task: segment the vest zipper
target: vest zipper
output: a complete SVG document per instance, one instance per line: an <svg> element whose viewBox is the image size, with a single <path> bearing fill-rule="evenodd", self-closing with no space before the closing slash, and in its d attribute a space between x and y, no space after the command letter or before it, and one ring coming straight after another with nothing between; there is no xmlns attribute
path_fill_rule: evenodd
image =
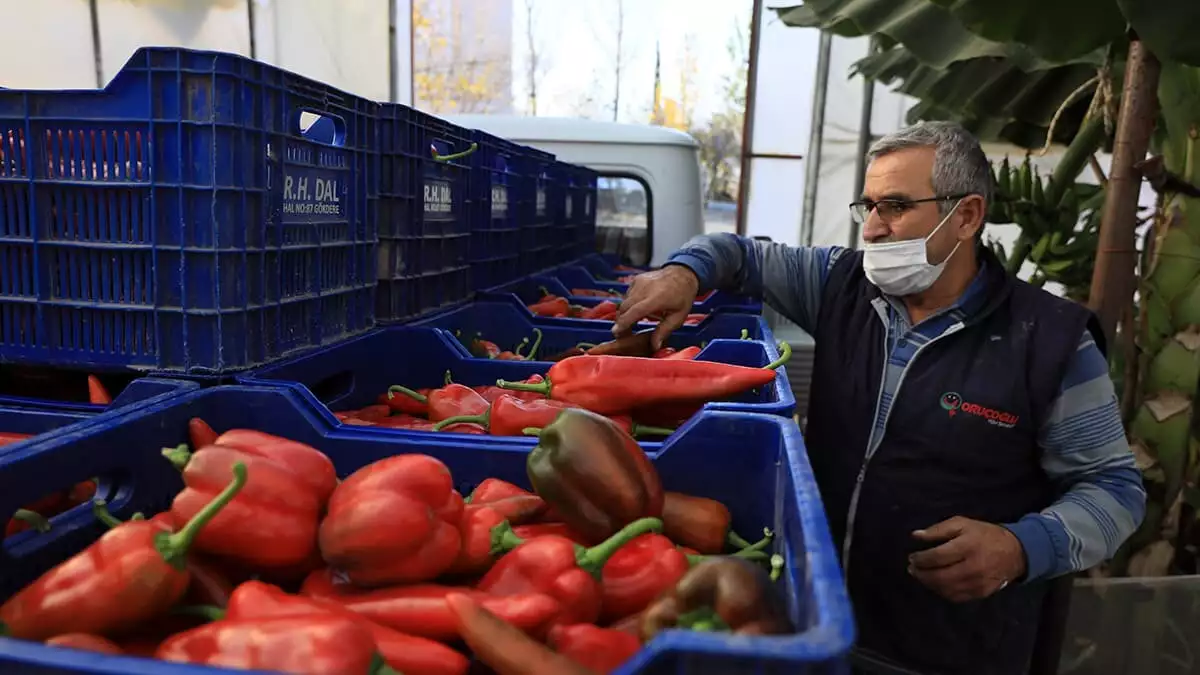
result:
<svg viewBox="0 0 1200 675"><path fill-rule="evenodd" d="M849 565L857 508L869 461L877 448L875 441L876 432L885 433L887 423L897 402L906 374L922 351L931 345L963 328L964 324L960 321L946 329L943 333L917 348L902 371L892 395L892 404L880 425L875 424L886 383L888 363L890 357L887 346L890 328L885 332L884 349L885 354L881 384L865 455L857 475L848 510L845 538L843 544L842 559L844 573L849 577Z"/></svg>

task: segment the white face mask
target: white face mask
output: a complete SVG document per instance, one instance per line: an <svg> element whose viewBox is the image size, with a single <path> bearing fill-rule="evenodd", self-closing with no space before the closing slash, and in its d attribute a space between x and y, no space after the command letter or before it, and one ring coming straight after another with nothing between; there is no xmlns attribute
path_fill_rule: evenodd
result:
<svg viewBox="0 0 1200 675"><path fill-rule="evenodd" d="M902 297L925 291L939 278L949 260L959 248L960 240L945 260L935 265L928 262L927 242L945 223L956 210L960 200L926 238L888 242L864 244L863 268L867 278L885 294Z"/></svg>

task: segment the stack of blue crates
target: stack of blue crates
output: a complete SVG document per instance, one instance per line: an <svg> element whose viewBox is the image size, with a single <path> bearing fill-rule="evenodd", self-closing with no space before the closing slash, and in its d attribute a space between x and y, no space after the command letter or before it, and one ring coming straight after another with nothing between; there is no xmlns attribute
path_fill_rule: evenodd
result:
<svg viewBox="0 0 1200 675"><path fill-rule="evenodd" d="M160 457L160 449L187 441L188 419L200 417L219 431L249 427L317 446L329 455L341 476L380 458L407 452L429 453L447 463L463 495L488 476L526 485L524 458L537 439L343 424L337 413L373 404L390 385L437 388L447 380L474 386L544 374L563 353L611 338L611 320L537 315L528 307L550 293L581 309L618 301L627 288L617 259L595 253L599 174L550 154L404 106L373 102L241 56L170 48L143 48L102 91L0 91L0 484L0 521L47 492L98 476L98 492L118 518L163 510L180 488L179 473ZM855 626L798 426L786 367L779 367L773 382L734 398L706 403L669 436L639 441L660 471L665 487L725 501L739 531L771 526L787 569L780 581L797 634L759 637L667 631L646 645L618 675L844 673ZM763 368L781 357L757 300L720 292L697 300L694 319L671 335L669 348L700 348L696 359ZM0 543L0 601L103 533L86 503L53 517L50 532L24 531ZM210 669L65 650L0 637L0 671L100 675L203 675ZM110 406L46 398L64 372L75 401L87 373L104 375L118 395ZM489 358L478 351L481 339L525 359ZM4 446L5 434L31 434L30 439Z"/></svg>

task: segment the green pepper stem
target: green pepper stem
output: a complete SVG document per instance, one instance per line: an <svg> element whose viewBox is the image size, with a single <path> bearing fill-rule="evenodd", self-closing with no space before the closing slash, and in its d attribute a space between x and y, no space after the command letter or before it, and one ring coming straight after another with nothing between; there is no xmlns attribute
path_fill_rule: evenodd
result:
<svg viewBox="0 0 1200 675"><path fill-rule="evenodd" d="M219 607L208 605L181 605L171 609L169 613L173 615L184 616L190 616L202 618L212 621L218 621L224 619L226 615L226 611Z"/></svg>
<svg viewBox="0 0 1200 675"><path fill-rule="evenodd" d="M42 515L33 511L25 509L19 509L13 514L12 519L24 522L32 528L41 533L49 532L51 528L49 521Z"/></svg>
<svg viewBox="0 0 1200 675"><path fill-rule="evenodd" d="M539 292L541 292L543 297L549 296L553 295L546 286L542 285L538 287Z"/></svg>
<svg viewBox="0 0 1200 675"><path fill-rule="evenodd" d="M534 328L535 340L531 348L527 357L528 360L533 360L535 357L540 347L543 337L543 332L538 328Z"/></svg>
<svg viewBox="0 0 1200 675"><path fill-rule="evenodd" d="M730 547L740 550L750 548L754 546L731 529L727 534L726 541Z"/></svg>
<svg viewBox="0 0 1200 675"><path fill-rule="evenodd" d="M511 382L501 379L496 381L496 386L505 389L516 391L525 391L537 393L550 398L551 388L551 383L548 378L539 383Z"/></svg>
<svg viewBox="0 0 1200 675"><path fill-rule="evenodd" d="M779 358L765 366L766 369L777 369L786 363L790 358L792 354L792 348L788 342L784 341L784 342L779 343L779 348L780 354Z"/></svg>
<svg viewBox="0 0 1200 675"><path fill-rule="evenodd" d="M540 436L542 429L541 427L527 427L522 429L522 434L528 436Z"/></svg>
<svg viewBox="0 0 1200 675"><path fill-rule="evenodd" d="M772 542L774 538L774 533L768 528L763 528L764 538L752 544L748 543L731 530L727 536L727 542L731 544L736 548L740 549L735 555L742 557L740 554L747 554L751 552L760 552L767 548ZM735 538L741 543L736 544Z"/></svg>
<svg viewBox="0 0 1200 675"><path fill-rule="evenodd" d="M677 626L688 630L704 632L728 631L730 626L712 609L708 607L703 607L680 615L677 621Z"/></svg>
<svg viewBox="0 0 1200 675"><path fill-rule="evenodd" d="M744 328L741 331L739 338L741 340L748 340L749 338L749 330Z"/></svg>
<svg viewBox="0 0 1200 675"><path fill-rule="evenodd" d="M581 547L577 555L577 563L580 568L598 578L601 570L611 556L630 541L644 534L662 531L663 521L657 518L642 518L632 522L603 542L593 547L585 549Z"/></svg>
<svg viewBox="0 0 1200 675"><path fill-rule="evenodd" d="M119 519L115 518L107 508L107 502L103 499L94 499L92 507L92 511L95 518L110 529L111 529L123 524Z"/></svg>
<svg viewBox="0 0 1200 675"><path fill-rule="evenodd" d="M491 407L489 407L485 412L477 415L464 415L447 418L435 424L432 429L434 431L439 431L448 426L459 423L469 423L478 424L487 429L489 428Z"/></svg>
<svg viewBox="0 0 1200 675"><path fill-rule="evenodd" d="M394 669L388 665L380 654L376 653L373 657L372 662L368 669L367 675L403 675L405 674Z"/></svg>
<svg viewBox="0 0 1200 675"><path fill-rule="evenodd" d="M635 423L632 426L632 436L670 436L677 430L668 428L642 425Z"/></svg>
<svg viewBox="0 0 1200 675"><path fill-rule="evenodd" d="M450 369L447 369L444 374L444 386L447 386L453 383L451 371Z"/></svg>
<svg viewBox="0 0 1200 675"><path fill-rule="evenodd" d="M771 556L770 561L772 571L771 569L770 577L771 581L777 581L781 576L785 563L783 556L776 554Z"/></svg>
<svg viewBox="0 0 1200 675"><path fill-rule="evenodd" d="M523 544L525 540L515 534L509 521L505 520L493 527L490 532L491 541L490 554L494 556L510 551Z"/></svg>
<svg viewBox="0 0 1200 675"><path fill-rule="evenodd" d="M588 349L594 348L597 346L595 343L581 342L576 344L576 348L587 350Z"/></svg>
<svg viewBox="0 0 1200 675"><path fill-rule="evenodd" d="M155 542L156 548L168 563L181 570L186 569L187 553L193 541L201 529L207 524L226 506L233 500L245 485L247 478L247 469L245 463L237 462L232 467L233 479L226 488L196 514L175 533L160 533Z"/></svg>
<svg viewBox="0 0 1200 675"><path fill-rule="evenodd" d="M179 470L182 471L190 460L192 454L187 444L181 444L173 448L164 448L161 454Z"/></svg>
<svg viewBox="0 0 1200 675"><path fill-rule="evenodd" d="M514 349L513 354L519 357L523 355L521 353L523 348L529 344L529 340L526 336Z"/></svg>
<svg viewBox="0 0 1200 675"><path fill-rule="evenodd" d="M472 154L478 149L478 143L471 143L467 150L446 155L439 155L434 145L430 147L433 160L441 162L447 162L463 158Z"/></svg>
<svg viewBox="0 0 1200 675"><path fill-rule="evenodd" d="M392 399L395 393L401 393L421 403L427 403L428 397L415 391L399 385L394 385L388 388L388 399Z"/></svg>

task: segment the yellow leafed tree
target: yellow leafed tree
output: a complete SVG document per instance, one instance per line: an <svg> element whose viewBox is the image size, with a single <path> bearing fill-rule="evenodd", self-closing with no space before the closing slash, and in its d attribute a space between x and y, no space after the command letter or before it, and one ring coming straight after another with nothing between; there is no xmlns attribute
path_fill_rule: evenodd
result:
<svg viewBox="0 0 1200 675"><path fill-rule="evenodd" d="M464 46L470 42L480 46L484 41L483 35L464 30L463 0L413 0L412 11L414 65L413 76L415 106L432 113L487 113L501 103L511 103L509 62L505 59L480 54L464 55ZM475 25L487 25L486 18L476 18Z"/></svg>

